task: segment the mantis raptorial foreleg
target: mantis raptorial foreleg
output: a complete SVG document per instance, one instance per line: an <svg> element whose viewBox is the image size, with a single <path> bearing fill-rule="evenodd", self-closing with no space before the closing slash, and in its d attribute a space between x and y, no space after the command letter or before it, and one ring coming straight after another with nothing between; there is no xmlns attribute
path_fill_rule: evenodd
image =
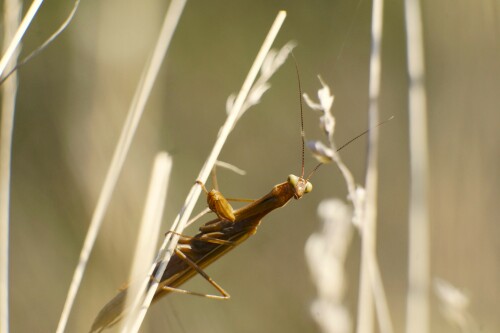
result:
<svg viewBox="0 0 500 333"><path fill-rule="evenodd" d="M228 201L247 202L253 202L256 200L247 199L243 199L225 198L218 189L213 189L210 191L208 191L203 183L199 179L195 182L200 185L205 193L207 194L207 202L209 209L215 213L220 219L229 221L234 222L235 220L234 210Z"/></svg>
<svg viewBox="0 0 500 333"><path fill-rule="evenodd" d="M228 220L234 222L235 220L234 209L225 198L218 190L214 189L208 191L203 183L199 179L195 182L200 185L205 193L207 194L207 202L210 209L212 211L221 219Z"/></svg>

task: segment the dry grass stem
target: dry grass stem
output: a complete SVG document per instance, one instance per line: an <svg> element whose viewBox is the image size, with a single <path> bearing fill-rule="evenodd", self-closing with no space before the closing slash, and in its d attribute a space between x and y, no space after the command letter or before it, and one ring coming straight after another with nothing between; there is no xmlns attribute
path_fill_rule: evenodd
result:
<svg viewBox="0 0 500 333"><path fill-rule="evenodd" d="M318 297L311 306L311 312L318 325L324 333L347 333L352 331L352 320L346 306L342 303L345 290L345 272L343 267L352 232L353 225L359 230L358 216L362 215L361 211L364 206L364 190L355 184L354 177L341 158L334 143L335 119L332 113L334 98L329 86L318 75L322 88L318 90L318 103L304 93L304 100L311 109L320 113L320 126L327 138L328 146L320 141L310 141L306 144L320 163L329 163L334 162L339 167L347 186L349 199L355 208L353 212L342 200L332 199L323 201L318 208L318 214L323 222L322 230L311 235L306 244L306 257L310 267L312 278L317 287Z"/></svg>
<svg viewBox="0 0 500 333"><path fill-rule="evenodd" d="M152 237L160 234L160 228L166 200L168 185L172 163L170 156L165 151L157 154L154 165L143 215L130 275L129 281L134 281L137 276L142 278L141 284L132 284L129 288L127 295L125 308L130 309L123 321L122 332L130 332L138 315L140 305L142 304L143 292L150 280L150 275L146 274L156 251L157 242Z"/></svg>
<svg viewBox="0 0 500 333"><path fill-rule="evenodd" d="M308 146L318 160L323 163L335 162L339 168L345 180L348 191L348 199L352 202L354 209L352 216L351 221L362 235L363 229L363 221L365 208L366 192L364 188L356 184L351 172L343 162L338 152L333 138L335 127L335 119L332 114L331 110L333 105L334 97L331 93L329 86L319 77L322 88L318 90L318 102L315 101L306 94L304 94L304 100L309 107L314 110L320 112L320 127L324 132L328 139L329 145L325 145L320 141L309 141ZM368 260L371 291L374 292L378 318L382 332L392 332L393 330L386 298L375 254L370 251ZM329 321L319 323L325 332L337 332L327 329ZM336 273L343 274L343 271L338 270L334 270ZM316 304L312 311L319 311ZM323 301L317 304L326 304Z"/></svg>
<svg viewBox="0 0 500 333"><path fill-rule="evenodd" d="M374 332L374 297L379 297L375 304L387 307L387 303L380 275L375 275L378 270L378 265L376 257L376 234L378 171L378 161L379 113L378 106L380 93L381 71L382 26L383 20L383 0L373 1L372 12L372 39L370 63L369 90L369 145L366 178L365 182L366 196L362 219L362 247L361 270L358 305L357 333L369 333ZM388 310L377 307L380 331L385 332L392 332L392 325Z"/></svg>
<svg viewBox="0 0 500 333"><path fill-rule="evenodd" d="M185 4L185 0L172 1L166 16L162 29L154 50L152 58L147 65L145 71L142 76L133 99L117 145L96 206L87 235L86 236L77 267L75 270L63 311L57 329L57 333L64 332L74 301L82 279L89 256L102 223L103 218L133 138L146 103L167 50Z"/></svg>
<svg viewBox="0 0 500 333"><path fill-rule="evenodd" d="M9 332L8 297L8 259L9 237L9 212L11 149L16 94L17 90L17 77L15 73L17 69L39 53L49 44L68 26L77 10L80 0L77 0L70 14L59 28L39 47L20 62L16 63L20 48L20 44L23 37L38 11L43 1L33 1L20 25L22 5L20 1L6 0L4 9L5 17L5 26L4 41L10 41L9 46L4 49L4 53L0 62L0 74L3 93L1 143L0 152L1 166L0 176L2 187L0 191L0 233L3 237L0 241L2 245L0 259L0 332ZM9 63L14 64L8 69ZM9 72L4 75L5 69Z"/></svg>
<svg viewBox="0 0 500 333"><path fill-rule="evenodd" d="M271 86L269 80L274 74L284 63L297 44L291 41L286 44L278 51L271 49L265 58L260 71L260 75L251 88L239 112L237 120L251 107L259 103L262 96ZM226 107L226 112L229 114L234 106L235 100L236 99L235 95L230 95L227 100Z"/></svg>
<svg viewBox="0 0 500 333"><path fill-rule="evenodd" d="M231 171L237 174L242 176L246 175L246 171L237 167L236 166L226 162L220 161L219 160L214 164L218 167L220 167Z"/></svg>
<svg viewBox="0 0 500 333"><path fill-rule="evenodd" d="M9 62L13 57L16 50L19 46L23 37L38 11L38 10L43 2L43 0L35 0L30 7L14 35L9 37L10 43L6 49L0 61L0 77L2 76Z"/></svg>
<svg viewBox="0 0 500 333"><path fill-rule="evenodd" d="M16 64L16 66L9 71L6 75L0 75L1 79L0 80L1 85L13 72L17 70L22 66L27 63L41 52L61 34L69 25L73 19L78 9L81 0L75 0L74 4L72 9L66 18L56 31L44 42L34 50Z"/></svg>
<svg viewBox="0 0 500 333"><path fill-rule="evenodd" d="M323 88L318 90L318 102L313 101L306 93L303 94L304 100L309 107L313 110L320 112L320 127L324 132L328 140L328 146L319 141L310 141L307 143L308 147L320 162L325 163L335 162L342 174L346 183L348 193L348 197L352 202L354 206L354 220L358 216L362 209L364 200L359 187L355 182L351 172L343 162L337 151L333 136L335 131L335 119L332 113L332 108L334 100L334 96L331 92L330 88L323 80L321 76L317 76Z"/></svg>
<svg viewBox="0 0 500 333"><path fill-rule="evenodd" d="M15 73L11 78L2 85L2 110L0 135L0 333L9 333L9 269L10 203L11 165L13 132L15 109L17 90L17 76ZM3 41L10 41L15 34L20 21L22 8L22 3L17 0L6 0L4 3L4 21L5 27ZM16 63L19 52L14 47L11 54L9 63L9 57L5 58L5 66L11 64L11 68ZM6 56L9 49L10 45L5 52Z"/></svg>
<svg viewBox="0 0 500 333"><path fill-rule="evenodd" d="M409 94L410 165L410 197L409 220L409 281L407 305L406 333L425 333L429 331L429 305L430 267L428 195L428 179L429 175L428 166L427 119L427 114L425 84L424 52L422 30L422 21L419 0L405 0L405 12L407 39L407 56L409 77L410 81Z"/></svg>

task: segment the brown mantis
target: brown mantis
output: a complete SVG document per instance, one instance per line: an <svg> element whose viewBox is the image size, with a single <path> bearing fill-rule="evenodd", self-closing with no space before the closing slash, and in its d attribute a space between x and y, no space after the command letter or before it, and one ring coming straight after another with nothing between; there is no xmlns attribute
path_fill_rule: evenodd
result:
<svg viewBox="0 0 500 333"><path fill-rule="evenodd" d="M172 291L190 294L201 295L197 293L183 290L177 288L198 273L217 289L222 295L202 295L208 297L218 299L226 299L231 296L223 289L202 270L255 233L263 218L270 212L287 204L292 198L299 199L305 194L312 190L312 185L303 175L299 177L290 174L287 181L273 187L271 191L261 198L235 211L222 195L216 190L207 193L209 207L219 216L199 227L200 232L192 237L181 236L177 247L161 279L153 300L154 302ZM123 290L104 307L95 320L90 332L99 332L106 328L111 326L119 320L124 309L126 290Z"/></svg>
<svg viewBox="0 0 500 333"><path fill-rule="evenodd" d="M208 206L218 217L199 227L199 233L192 237L180 235L179 243L161 278L153 299L154 302L171 292L177 292L202 296L215 299L227 299L231 296L204 272L203 269L240 244L256 232L263 218L271 212L286 205L292 198L299 199L305 194L312 190L312 184L308 181L312 175L323 163L319 163L308 176L304 179L304 137L302 107L301 103L302 171L300 177L289 175L287 181L274 186L269 193L239 209L234 210L221 193L217 190L207 191L203 183L196 181L206 193ZM121 291L110 301L103 308L97 316L92 326L91 332L100 332L118 322L125 311L124 307L127 289ZM209 295L180 289L178 287L197 274L205 278L221 295ZM338 151L369 131L367 130L352 139L336 150ZM159 266L158 262L155 271Z"/></svg>
<svg viewBox="0 0 500 333"><path fill-rule="evenodd" d="M312 185L308 180L321 163L317 165L308 177L304 178L304 139L302 105L301 103L302 170L300 178L291 174L286 181L273 187L269 193L239 209L234 210L221 193L215 190L208 192L201 181L197 181L207 194L207 201L210 209L216 213L217 217L201 226L197 235L190 237L180 235L178 245L161 278L153 299L154 302L171 292L178 292L203 296L216 299L227 299L231 296L206 274L203 269L240 244L256 232L263 218L272 211L286 205L292 198L299 199L305 194L312 190ZM91 328L91 332L100 332L118 322L126 311L125 307L126 289L119 292L98 314ZM206 295L181 289L179 287L198 273L220 292L220 295ZM299 80L299 93L301 93Z"/></svg>

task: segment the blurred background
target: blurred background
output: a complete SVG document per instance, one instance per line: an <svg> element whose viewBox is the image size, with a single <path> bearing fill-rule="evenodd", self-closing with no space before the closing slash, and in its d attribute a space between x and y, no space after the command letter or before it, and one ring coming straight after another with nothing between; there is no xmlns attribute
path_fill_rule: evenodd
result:
<svg viewBox="0 0 500 333"><path fill-rule="evenodd" d="M220 1L188 1L119 181L69 321L67 332L87 332L97 312L128 278L134 244L154 157L159 150L169 151L174 161L162 230L169 229L212 146L224 119L227 95L238 91L278 11L284 8L289 14L274 46L279 47L292 39L299 44L294 52L300 69L302 90L316 97L319 73L333 91L337 146L367 129L371 2L367 1ZM164 1L83 1L73 23L50 47L20 70L13 150L11 229L11 332L54 332L56 327L96 201L140 74L152 51L168 3ZM431 236L432 276L446 279L470 297L470 311L481 332L500 332L498 309L500 302L500 149L500 3L496 0L473 1L424 1L423 8L428 92L431 187ZM304 258L304 245L309 235L318 230L317 205L324 199L334 197L346 199L346 186L336 166L323 166L312 179L314 191L299 202L294 202L268 216L255 236L206 270L233 297L227 302L182 295L171 295L152 306L141 332L319 332L308 308L317 294ZM404 330L407 286L408 176L409 172L406 49L402 1L385 1L384 21L381 118L396 117L381 128L378 237L378 256L396 333ZM218 178L221 191L228 197L259 198L292 173L300 173L300 126L297 82L293 63L289 59L274 77L261 103L245 114L230 137L219 158L248 171L245 177L221 170ZM45 3L24 40L24 53L35 48L60 25L72 7L71 1L53 1ZM355 234L346 264L348 284L346 305L355 319L359 270L360 238ZM342 151L342 157L360 185L364 183L367 138L362 138ZM431 295L433 332L459 332L442 318L435 295ZM323 139L316 114L305 107L305 131L308 139ZM203 279L195 278L184 287L189 290L213 292ZM309 153L306 157L306 171L316 165ZM151 235L152 243L163 235ZM206 205L201 199L196 212ZM186 232L195 234L196 226Z"/></svg>

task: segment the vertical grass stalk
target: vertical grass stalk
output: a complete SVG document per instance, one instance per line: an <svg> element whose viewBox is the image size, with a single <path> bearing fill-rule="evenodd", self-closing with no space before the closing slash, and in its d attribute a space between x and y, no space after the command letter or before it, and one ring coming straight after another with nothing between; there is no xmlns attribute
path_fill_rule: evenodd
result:
<svg viewBox="0 0 500 333"><path fill-rule="evenodd" d="M133 281L140 276L143 280L141 284L131 284L127 296L125 308L131 308L123 322L122 332L130 332L132 326L139 313L143 298L143 292L150 280L150 275L147 274L150 263L154 258L157 244L154 237L160 233L160 228L165 204L172 162L170 156L165 152L159 152L156 157L150 181L149 188L134 256L129 281Z"/></svg>
<svg viewBox="0 0 500 333"><path fill-rule="evenodd" d="M429 329L429 299L430 277L429 223L428 208L428 154L427 131L427 117L425 83L424 56L420 4L418 0L405 0L405 15L407 39L407 57L409 78L410 82L409 93L410 170L409 241L409 283L407 305L406 333L427 333Z"/></svg>
<svg viewBox="0 0 500 333"><path fill-rule="evenodd" d="M9 62L14 56L15 52L18 48L20 44L23 37L34 18L44 0L35 0L30 7L27 12L21 23L17 29L14 35L9 35L10 38L5 40L10 42L9 46L6 49L0 61L0 77L2 76Z"/></svg>
<svg viewBox="0 0 500 333"><path fill-rule="evenodd" d="M9 239L10 195L11 162L12 150L12 142L16 99L17 91L17 75L15 74L2 85L2 110L0 136L0 333L9 333ZM20 20L22 8L22 3L17 0L6 0L4 3L4 33L3 40L7 42L12 40L12 44L4 49L5 55L2 61L2 72L9 64L15 64L18 56L17 47L20 40L16 44L14 37L18 28Z"/></svg>
<svg viewBox="0 0 500 333"><path fill-rule="evenodd" d="M140 119L143 113L145 105L149 96L172 37L185 4L186 0L173 0L167 12L163 26L151 59L147 65L140 80L132 102L109 168L95 209L92 218L88 232L86 236L77 267L76 267L56 333L60 333L64 332L67 322L88 261L90 254L101 226L104 215L109 203L119 175L122 168Z"/></svg>
<svg viewBox="0 0 500 333"><path fill-rule="evenodd" d="M365 190L366 188L366 198L361 227L362 229L362 245L361 270L358 307L357 328L357 333L371 333L374 329L374 290L372 271L373 261L376 257L376 223L377 211L378 159L378 142L379 130L377 126L379 122L379 114L378 105L380 93L381 71L381 51L383 12L383 0L373 0L371 35L372 39L370 63L369 94L369 143Z"/></svg>

